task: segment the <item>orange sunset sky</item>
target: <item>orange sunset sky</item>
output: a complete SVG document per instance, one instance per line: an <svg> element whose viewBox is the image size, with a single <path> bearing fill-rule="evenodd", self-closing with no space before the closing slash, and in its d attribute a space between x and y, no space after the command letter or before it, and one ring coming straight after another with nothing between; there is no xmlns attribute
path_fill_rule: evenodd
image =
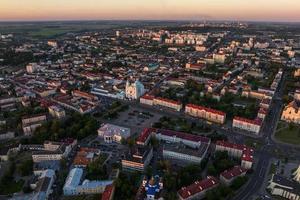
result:
<svg viewBox="0 0 300 200"><path fill-rule="evenodd" d="M281 21L300 22L300 0L0 0L0 21L29 20L103 20L111 19L116 20L134 19L175 20L223 20L238 20Z"/></svg>

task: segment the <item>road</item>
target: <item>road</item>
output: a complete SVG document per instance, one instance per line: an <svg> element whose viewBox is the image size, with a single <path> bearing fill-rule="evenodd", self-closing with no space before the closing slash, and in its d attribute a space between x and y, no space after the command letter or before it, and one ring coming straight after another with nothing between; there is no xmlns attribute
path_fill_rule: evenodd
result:
<svg viewBox="0 0 300 200"><path fill-rule="evenodd" d="M268 167L272 158L275 158L274 151L276 149L280 149L285 152L289 152L292 148L288 145L277 143L272 139L272 135L273 135L276 129L277 123L280 118L281 111L283 104L282 99L284 83L286 78L286 73L283 73L283 77L273 97L273 100L269 108L270 112L266 117L264 124L261 131L261 141L263 141L263 144L260 150L256 151L255 158L254 173L252 174L250 179L244 187L240 189L236 196L231 199L236 200L249 200L255 195L259 195L260 190L263 185L268 172ZM206 124L207 121L196 118L191 117L186 115L182 112L178 112L170 110L163 110L149 106L140 104L136 102L124 101L123 102L134 108L139 108L149 112L163 114L161 115L172 117L177 117L184 118L190 121L194 121L200 123ZM245 135L235 131L230 128L212 124L211 127L214 130L225 133L229 135L234 137L238 135L244 137ZM155 85L157 88L162 81ZM293 149L297 152L300 152L299 149ZM296 154L300 157L300 153ZM286 155L290 157L290 153Z"/></svg>
<svg viewBox="0 0 300 200"><path fill-rule="evenodd" d="M283 90L284 84L286 78L286 74L284 72L283 77L277 90L274 95L272 103L269 109L270 113L267 115L266 119L262 128L262 139L264 142L264 144L259 152L257 152L257 162L254 173L252 174L251 178L248 182L239 192L232 200L250 200L253 195L257 194L264 182L266 176L268 172L268 168L270 160L275 157L272 153L278 148L283 149L286 153L290 149L290 145L279 144L274 141L272 137L276 129L277 123L280 117L282 107L283 103L281 98L283 94ZM291 156L288 153L287 156Z"/></svg>

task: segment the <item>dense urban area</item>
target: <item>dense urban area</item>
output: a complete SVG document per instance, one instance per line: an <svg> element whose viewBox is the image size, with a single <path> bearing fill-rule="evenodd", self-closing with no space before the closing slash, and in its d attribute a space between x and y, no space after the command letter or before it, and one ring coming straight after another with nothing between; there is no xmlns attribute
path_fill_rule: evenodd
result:
<svg viewBox="0 0 300 200"><path fill-rule="evenodd" d="M300 24L219 22L125 22L48 22L26 23L21 26L17 23L0 23L0 199L21 200L131 200L177 199L182 200L200 199L213 200L256 200L279 199L300 200Z"/></svg>

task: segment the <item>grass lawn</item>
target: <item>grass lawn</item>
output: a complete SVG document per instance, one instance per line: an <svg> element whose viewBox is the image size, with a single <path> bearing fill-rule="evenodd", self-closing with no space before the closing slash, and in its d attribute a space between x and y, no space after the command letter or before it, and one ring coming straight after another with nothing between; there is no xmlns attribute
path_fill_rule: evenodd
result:
<svg viewBox="0 0 300 200"><path fill-rule="evenodd" d="M262 144L262 142L261 141L250 138L247 138L245 141L245 143L246 145L258 150L261 148Z"/></svg>
<svg viewBox="0 0 300 200"><path fill-rule="evenodd" d="M30 35L34 37L51 37L57 35L62 34L73 31L71 29L67 29L53 28L43 28L37 31L30 32Z"/></svg>
<svg viewBox="0 0 300 200"><path fill-rule="evenodd" d="M275 138L278 140L283 142L292 144L296 145L300 145L300 126L298 125L289 125L288 127L281 130L275 133Z"/></svg>

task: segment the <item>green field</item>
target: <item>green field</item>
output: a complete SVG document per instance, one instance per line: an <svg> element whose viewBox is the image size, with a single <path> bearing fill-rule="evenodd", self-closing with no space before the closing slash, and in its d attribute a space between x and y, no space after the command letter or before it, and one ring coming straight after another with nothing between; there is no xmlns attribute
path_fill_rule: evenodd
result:
<svg viewBox="0 0 300 200"><path fill-rule="evenodd" d="M284 127L281 123L280 127L281 129L275 133L275 138L280 141L291 144L298 145L300 146L300 126L298 125L289 125L285 128L281 128Z"/></svg>

